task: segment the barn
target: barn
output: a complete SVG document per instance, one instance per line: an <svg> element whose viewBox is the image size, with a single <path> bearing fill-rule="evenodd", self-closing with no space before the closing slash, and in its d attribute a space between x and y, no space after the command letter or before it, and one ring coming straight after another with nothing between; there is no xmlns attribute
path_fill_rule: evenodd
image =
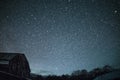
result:
<svg viewBox="0 0 120 80"><path fill-rule="evenodd" d="M2 71L13 74L20 77L28 77L29 79L30 75L30 69L29 64L25 55L20 53L6 53L0 52L0 71Z"/></svg>

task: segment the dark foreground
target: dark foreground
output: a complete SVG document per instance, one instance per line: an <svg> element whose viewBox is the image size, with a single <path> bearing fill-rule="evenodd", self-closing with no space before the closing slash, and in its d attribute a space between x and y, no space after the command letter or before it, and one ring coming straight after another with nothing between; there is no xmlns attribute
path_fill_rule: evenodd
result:
<svg viewBox="0 0 120 80"><path fill-rule="evenodd" d="M1 71L0 72L0 80L120 80L120 69L113 69L113 68L109 66L105 66L102 68L96 68L92 70L89 72L86 71L88 70L79 70L73 71L71 75L67 75L66 73L66 75L58 76L54 75L44 76L34 74L30 74L32 75L28 78L22 78L18 76L8 73Z"/></svg>
<svg viewBox="0 0 120 80"><path fill-rule="evenodd" d="M12 74L1 72L0 73L0 80L120 80L120 75L116 77L117 76L112 76L113 77L109 79L110 76L108 76L107 75L107 79L106 76L105 78L106 74L109 75L110 73L114 73L112 72L104 74L103 73L102 78L101 76L95 77L94 77L91 75L70 75L72 76L69 75L55 76L56 75L52 76L54 75L48 76L43 76L37 75L28 79L29 78L21 78L17 76L12 75Z"/></svg>
<svg viewBox="0 0 120 80"><path fill-rule="evenodd" d="M112 77L108 76L106 77L107 74L111 74L109 73L96 77L92 77L92 75L90 76L89 74L88 76L84 75L72 76L67 75L57 76L45 76L47 77L40 76L38 75L37 77L33 77L32 80L120 80L120 74L119 76L115 76L113 75Z"/></svg>
<svg viewBox="0 0 120 80"><path fill-rule="evenodd" d="M29 79L21 78L12 74L0 71L0 80L27 80Z"/></svg>

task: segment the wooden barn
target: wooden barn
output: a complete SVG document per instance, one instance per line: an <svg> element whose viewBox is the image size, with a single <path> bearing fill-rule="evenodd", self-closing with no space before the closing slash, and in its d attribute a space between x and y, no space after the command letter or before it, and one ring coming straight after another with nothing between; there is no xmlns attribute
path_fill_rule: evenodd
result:
<svg viewBox="0 0 120 80"><path fill-rule="evenodd" d="M30 69L29 64L24 54L16 53L1 53L0 51L0 71L2 71L13 74L20 77L30 77Z"/></svg>

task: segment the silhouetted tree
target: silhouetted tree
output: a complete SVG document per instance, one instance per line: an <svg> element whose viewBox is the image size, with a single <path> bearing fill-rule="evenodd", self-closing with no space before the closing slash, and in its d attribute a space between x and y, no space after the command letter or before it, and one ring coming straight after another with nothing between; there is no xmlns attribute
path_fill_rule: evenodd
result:
<svg viewBox="0 0 120 80"><path fill-rule="evenodd" d="M97 68L93 69L93 70L89 72L90 76L94 78L102 74L102 72L103 72L101 68Z"/></svg>
<svg viewBox="0 0 120 80"><path fill-rule="evenodd" d="M74 76L80 75L81 73L81 71L79 70L75 70L77 71L73 71L71 75Z"/></svg>
<svg viewBox="0 0 120 80"><path fill-rule="evenodd" d="M107 65L106 64L103 68L104 73L106 73L110 72L114 70L111 66Z"/></svg>
<svg viewBox="0 0 120 80"><path fill-rule="evenodd" d="M71 75L72 77L71 76L72 79L71 80L75 79L76 80L91 80L91 79L88 72L86 71L88 70L82 69L84 70L79 70L73 71Z"/></svg>

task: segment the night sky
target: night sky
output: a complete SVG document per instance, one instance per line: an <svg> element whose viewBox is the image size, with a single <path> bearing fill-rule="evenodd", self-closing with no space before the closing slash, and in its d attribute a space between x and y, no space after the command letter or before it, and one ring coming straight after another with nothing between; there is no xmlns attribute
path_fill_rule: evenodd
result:
<svg viewBox="0 0 120 80"><path fill-rule="evenodd" d="M107 64L112 66L115 67L120 67L120 60L119 62L120 54L120 0L0 0L0 51L5 52L15 52L24 53L26 56L29 62L31 69L32 73L43 74L54 74L58 75L65 74L70 74L71 72L75 70L82 69L91 70L97 67L101 67Z"/></svg>

